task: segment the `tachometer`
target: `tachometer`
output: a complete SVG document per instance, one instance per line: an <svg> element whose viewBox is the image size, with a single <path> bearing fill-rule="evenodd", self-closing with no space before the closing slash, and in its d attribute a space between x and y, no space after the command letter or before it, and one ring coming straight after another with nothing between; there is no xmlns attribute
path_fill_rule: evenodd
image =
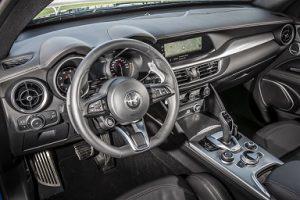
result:
<svg viewBox="0 0 300 200"><path fill-rule="evenodd" d="M133 68L132 63L130 63L127 59L123 58L120 57L120 58L115 59L111 62L110 67L110 71L113 77L114 76L126 76L131 77L133 74Z"/></svg>
<svg viewBox="0 0 300 200"><path fill-rule="evenodd" d="M71 85L72 79L75 73L76 69L75 67L65 67L67 68L62 68L58 73L56 79L56 81L57 87L60 92L65 95L67 92L70 85Z"/></svg>

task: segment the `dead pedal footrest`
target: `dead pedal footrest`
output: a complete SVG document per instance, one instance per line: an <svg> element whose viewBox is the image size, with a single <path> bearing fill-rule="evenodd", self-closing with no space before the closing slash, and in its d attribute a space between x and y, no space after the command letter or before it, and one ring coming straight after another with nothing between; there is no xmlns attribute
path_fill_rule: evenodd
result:
<svg viewBox="0 0 300 200"><path fill-rule="evenodd" d="M52 196L64 191L62 185L55 163L53 160L52 152L48 151L44 151L34 154L30 159L30 164L33 171L36 179L39 184L38 183L38 188L40 199L46 199Z"/></svg>

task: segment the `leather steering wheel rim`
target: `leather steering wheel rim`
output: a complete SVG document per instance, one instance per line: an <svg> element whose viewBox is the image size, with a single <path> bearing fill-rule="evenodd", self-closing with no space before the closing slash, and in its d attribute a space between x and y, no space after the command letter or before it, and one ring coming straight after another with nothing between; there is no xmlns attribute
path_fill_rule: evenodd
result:
<svg viewBox="0 0 300 200"><path fill-rule="evenodd" d="M173 71L170 65L163 55L151 46L138 40L130 39L117 39L99 45L93 49L87 54L78 67L73 78L73 80L68 92L66 100L67 100L67 109L70 120L74 128L82 137L85 141L98 151L117 158L126 157L146 151L160 145L168 136L171 132L173 128L177 118L179 107L179 91L177 81ZM81 90L84 84L87 80L88 74L93 63L102 55L112 50L121 49L127 49L133 49L142 53L152 59L156 66L165 76L165 81L174 92L172 96L166 98L168 105L167 115L163 124L159 131L154 136L149 139L149 148L141 151L135 151L128 145L117 147L103 141L93 132L89 126L88 121L83 115L83 111L81 105Z"/></svg>

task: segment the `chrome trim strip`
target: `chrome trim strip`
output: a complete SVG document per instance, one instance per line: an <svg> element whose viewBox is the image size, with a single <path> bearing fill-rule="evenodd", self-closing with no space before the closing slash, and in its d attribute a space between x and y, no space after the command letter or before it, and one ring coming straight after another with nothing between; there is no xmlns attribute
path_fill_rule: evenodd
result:
<svg viewBox="0 0 300 200"><path fill-rule="evenodd" d="M141 147L137 146L136 142L131 138L130 133L129 133L121 128L117 126L115 128L116 131L127 141L129 145L135 152L144 151L150 148L150 140L148 136L146 128L144 122L143 118L142 120L131 124L133 129L136 133L141 133L143 137L145 142L145 146Z"/></svg>
<svg viewBox="0 0 300 200"><path fill-rule="evenodd" d="M264 33L266 34L262 34L254 36L239 39L235 40L232 40L228 46L225 51L224 51L218 55L208 58L203 59L198 61L182 65L172 67L174 71L195 65L197 65L216 60L219 60L224 58L250 49L266 43L271 41L275 39L273 34L271 33Z"/></svg>
<svg viewBox="0 0 300 200"><path fill-rule="evenodd" d="M198 133L189 140L192 141L194 140L192 139L196 139L199 135L203 135L203 134L213 130L221 127L221 125L211 125L213 126L209 126L205 128L198 132L196 132Z"/></svg>

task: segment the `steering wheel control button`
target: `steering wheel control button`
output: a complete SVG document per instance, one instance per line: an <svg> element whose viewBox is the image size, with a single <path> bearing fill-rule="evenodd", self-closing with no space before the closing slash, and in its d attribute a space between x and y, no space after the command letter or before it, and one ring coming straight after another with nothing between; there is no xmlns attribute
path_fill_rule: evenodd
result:
<svg viewBox="0 0 300 200"><path fill-rule="evenodd" d="M245 148L252 151L257 149L258 147L253 141L249 141L244 144Z"/></svg>
<svg viewBox="0 0 300 200"><path fill-rule="evenodd" d="M38 130L44 127L45 123L45 121L42 117L36 116L35 116L29 119L29 126L33 129Z"/></svg>
<svg viewBox="0 0 300 200"><path fill-rule="evenodd" d="M256 165L259 161L262 156L263 155L259 152L257 152L246 150L248 151L243 152L242 156L241 154L241 159L243 163L244 161L244 164L249 165Z"/></svg>
<svg viewBox="0 0 300 200"><path fill-rule="evenodd" d="M151 88L150 92L153 104L154 103L155 103L166 98L171 95L171 92L169 88L162 86L160 87L155 87Z"/></svg>
<svg viewBox="0 0 300 200"><path fill-rule="evenodd" d="M104 112L106 108L106 105L104 100L99 100L97 101L96 101L92 103L88 106L88 113L90 114L94 114Z"/></svg>
<svg viewBox="0 0 300 200"><path fill-rule="evenodd" d="M229 164L233 162L234 160L234 154L230 151L227 150L225 151L221 154L221 159L224 163Z"/></svg>

